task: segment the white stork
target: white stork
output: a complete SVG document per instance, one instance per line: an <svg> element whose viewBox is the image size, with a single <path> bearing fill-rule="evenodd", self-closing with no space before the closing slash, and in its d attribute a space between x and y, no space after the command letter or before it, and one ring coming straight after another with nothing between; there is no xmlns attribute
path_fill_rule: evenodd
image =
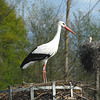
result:
<svg viewBox="0 0 100 100"><path fill-rule="evenodd" d="M67 27L65 23L61 21L58 22L58 27L57 32L54 38L49 42L36 47L33 51L29 53L29 55L25 58L20 67L22 70L27 68L29 65L33 64L37 61L41 61L42 60L44 64L43 71L43 80L45 84L47 82L46 73L46 66L48 59L55 55L58 49L59 42L60 38L61 28L63 27L72 33L76 35L71 29Z"/></svg>
<svg viewBox="0 0 100 100"><path fill-rule="evenodd" d="M92 37L89 37L88 42L91 43L92 41Z"/></svg>

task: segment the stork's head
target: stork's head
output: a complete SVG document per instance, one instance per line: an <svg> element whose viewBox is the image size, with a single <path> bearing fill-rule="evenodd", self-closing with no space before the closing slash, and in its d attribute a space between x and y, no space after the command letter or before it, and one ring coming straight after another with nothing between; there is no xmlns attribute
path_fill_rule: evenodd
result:
<svg viewBox="0 0 100 100"><path fill-rule="evenodd" d="M65 29L69 31L75 35L77 34L75 33L68 27L66 25L63 21L59 21L58 24L65 28Z"/></svg>

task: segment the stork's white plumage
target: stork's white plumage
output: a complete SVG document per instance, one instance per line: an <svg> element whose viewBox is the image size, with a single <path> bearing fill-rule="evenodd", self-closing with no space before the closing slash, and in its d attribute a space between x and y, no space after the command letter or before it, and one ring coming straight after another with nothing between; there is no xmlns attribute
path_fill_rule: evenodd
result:
<svg viewBox="0 0 100 100"><path fill-rule="evenodd" d="M92 36L91 38L90 36L88 41L91 43L92 41Z"/></svg>
<svg viewBox="0 0 100 100"><path fill-rule="evenodd" d="M42 60L44 64L43 71L43 79L45 83L47 81L46 76L46 66L48 59L52 57L54 55L55 55L58 49L60 37L61 29L63 27L72 33L76 35L71 29L67 27L65 23L61 21L58 22L58 27L57 32L54 38L52 38L54 39L49 42L44 44L43 44L39 46L36 47L38 48L36 48L25 58L20 67L22 69L26 69L29 65L33 64L37 61L38 61Z"/></svg>

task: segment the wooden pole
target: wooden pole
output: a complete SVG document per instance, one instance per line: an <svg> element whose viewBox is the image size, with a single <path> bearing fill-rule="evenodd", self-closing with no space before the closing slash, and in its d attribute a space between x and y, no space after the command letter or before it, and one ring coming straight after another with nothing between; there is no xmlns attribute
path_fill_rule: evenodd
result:
<svg viewBox="0 0 100 100"><path fill-rule="evenodd" d="M53 90L52 88L53 92L53 100L56 100L56 91L55 82L53 82L52 86Z"/></svg>
<svg viewBox="0 0 100 100"><path fill-rule="evenodd" d="M8 87L8 96L9 100L12 100L12 93L11 95L12 91L10 84Z"/></svg>
<svg viewBox="0 0 100 100"><path fill-rule="evenodd" d="M73 87L71 82L70 81L71 93L71 97L73 97Z"/></svg>
<svg viewBox="0 0 100 100"><path fill-rule="evenodd" d="M66 59L66 60L65 63L66 61L65 66L65 79L68 79L69 68L68 63L68 37L69 31L66 31L65 34L66 34L65 38L66 36L65 43L65 49L66 55L65 53ZM69 26L69 16L70 10L71 0L68 0L67 3L66 16L66 25Z"/></svg>
<svg viewBox="0 0 100 100"><path fill-rule="evenodd" d="M30 90L31 100L34 100L34 89L33 85L31 85Z"/></svg>

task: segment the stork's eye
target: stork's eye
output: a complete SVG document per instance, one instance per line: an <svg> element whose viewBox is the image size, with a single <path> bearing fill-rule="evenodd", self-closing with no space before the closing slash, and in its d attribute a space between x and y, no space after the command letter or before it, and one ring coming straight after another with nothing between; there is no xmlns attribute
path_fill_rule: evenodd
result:
<svg viewBox="0 0 100 100"><path fill-rule="evenodd" d="M62 24L65 25L65 23Z"/></svg>

